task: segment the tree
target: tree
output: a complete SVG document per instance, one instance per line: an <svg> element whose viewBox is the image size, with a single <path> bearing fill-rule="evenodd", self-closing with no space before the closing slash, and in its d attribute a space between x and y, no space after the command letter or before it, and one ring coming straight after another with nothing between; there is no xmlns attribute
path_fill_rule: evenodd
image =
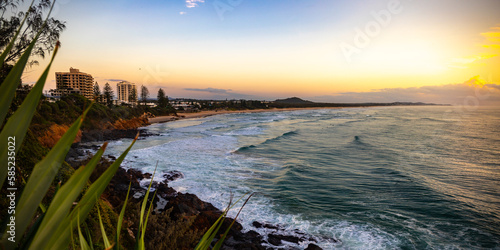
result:
<svg viewBox="0 0 500 250"><path fill-rule="evenodd" d="M98 82L95 82L94 89L94 96L97 97L101 95L100 88Z"/></svg>
<svg viewBox="0 0 500 250"><path fill-rule="evenodd" d="M112 104L113 98L113 94L111 86L110 87L109 83L106 83L104 89L104 97L108 106L111 106Z"/></svg>
<svg viewBox="0 0 500 250"><path fill-rule="evenodd" d="M158 107L164 108L168 106L169 104L168 97L166 96L164 90L160 88L158 91L157 99Z"/></svg>
<svg viewBox="0 0 500 250"><path fill-rule="evenodd" d="M149 96L149 92L147 88L143 84L141 87L141 101L143 105L146 105L148 96Z"/></svg>
<svg viewBox="0 0 500 250"><path fill-rule="evenodd" d="M136 105L137 99L137 91L135 87L135 85L131 90L130 94L128 98L129 103L133 104L131 105Z"/></svg>
<svg viewBox="0 0 500 250"><path fill-rule="evenodd" d="M5 64L13 64L25 52L29 45L36 35L39 30L41 30L41 34L31 54L33 56L45 57L46 53L52 51L61 33L66 27L65 22L57 20L53 18L49 18L45 27L43 25L45 18L46 12L51 8L52 0L41 0L32 6L27 12L28 13L26 21L12 49L5 60ZM24 0L0 0L0 52L4 51L9 43L13 38L17 30L20 26L26 12L17 10L19 6ZM39 61L31 60L28 65L36 65Z"/></svg>

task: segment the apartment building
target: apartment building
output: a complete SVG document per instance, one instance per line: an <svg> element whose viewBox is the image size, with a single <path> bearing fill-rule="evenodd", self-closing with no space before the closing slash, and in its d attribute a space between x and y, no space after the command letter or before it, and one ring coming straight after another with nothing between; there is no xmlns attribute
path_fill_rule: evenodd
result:
<svg viewBox="0 0 500 250"><path fill-rule="evenodd" d="M89 74L79 71L79 69L70 68L70 72L56 72L56 88L60 93L64 93L69 91L63 91L70 89L75 90L79 90L80 94L91 100L94 100L93 94L94 78Z"/></svg>
<svg viewBox="0 0 500 250"><path fill-rule="evenodd" d="M118 83L117 84L117 96L118 102L124 103L135 104L138 97L138 94L137 89L135 84L129 82L123 81ZM136 96L135 97L136 100L131 102L129 98L132 94L132 91L135 91Z"/></svg>

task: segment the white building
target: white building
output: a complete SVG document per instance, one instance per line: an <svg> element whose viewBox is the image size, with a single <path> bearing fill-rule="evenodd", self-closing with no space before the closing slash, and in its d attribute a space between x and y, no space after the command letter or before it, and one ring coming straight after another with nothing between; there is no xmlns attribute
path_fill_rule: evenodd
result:
<svg viewBox="0 0 500 250"><path fill-rule="evenodd" d="M117 84L117 99L119 103L121 103L136 104L137 102L138 94L137 89L135 84L133 83L123 81L118 83ZM132 94L132 91L135 91L135 98L136 100L131 102L129 98Z"/></svg>

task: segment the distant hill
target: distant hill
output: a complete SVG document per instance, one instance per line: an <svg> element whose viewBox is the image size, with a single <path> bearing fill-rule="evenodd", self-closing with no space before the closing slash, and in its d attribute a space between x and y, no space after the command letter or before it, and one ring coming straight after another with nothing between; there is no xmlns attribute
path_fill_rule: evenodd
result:
<svg viewBox="0 0 500 250"><path fill-rule="evenodd" d="M301 98L296 97L292 97L290 98L282 99L278 99L274 101L275 103L290 104L310 104L314 103L314 102L301 99Z"/></svg>
<svg viewBox="0 0 500 250"><path fill-rule="evenodd" d="M418 106L437 105L441 104L430 104L419 102L403 102L381 103L321 103L304 100L300 98L296 97L289 98L283 99L278 99L270 103L268 107L275 108L302 108L325 107L361 107L384 106Z"/></svg>

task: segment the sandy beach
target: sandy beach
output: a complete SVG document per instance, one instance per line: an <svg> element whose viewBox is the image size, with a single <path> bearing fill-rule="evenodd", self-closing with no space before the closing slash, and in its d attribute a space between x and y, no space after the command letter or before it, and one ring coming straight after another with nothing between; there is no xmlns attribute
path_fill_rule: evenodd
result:
<svg viewBox="0 0 500 250"><path fill-rule="evenodd" d="M244 110L236 110L232 111L228 110L208 111L204 111L189 113L183 113L179 112L177 117L173 115L167 116L160 116L148 119L149 123L153 124L156 123L161 123L178 120L183 119L188 119L208 117L208 116L225 114L238 113L253 113L266 112L289 111L301 110L312 109L338 109L341 107L324 107L320 108L316 107L310 108L284 108L280 109L276 108L270 109L266 109Z"/></svg>

